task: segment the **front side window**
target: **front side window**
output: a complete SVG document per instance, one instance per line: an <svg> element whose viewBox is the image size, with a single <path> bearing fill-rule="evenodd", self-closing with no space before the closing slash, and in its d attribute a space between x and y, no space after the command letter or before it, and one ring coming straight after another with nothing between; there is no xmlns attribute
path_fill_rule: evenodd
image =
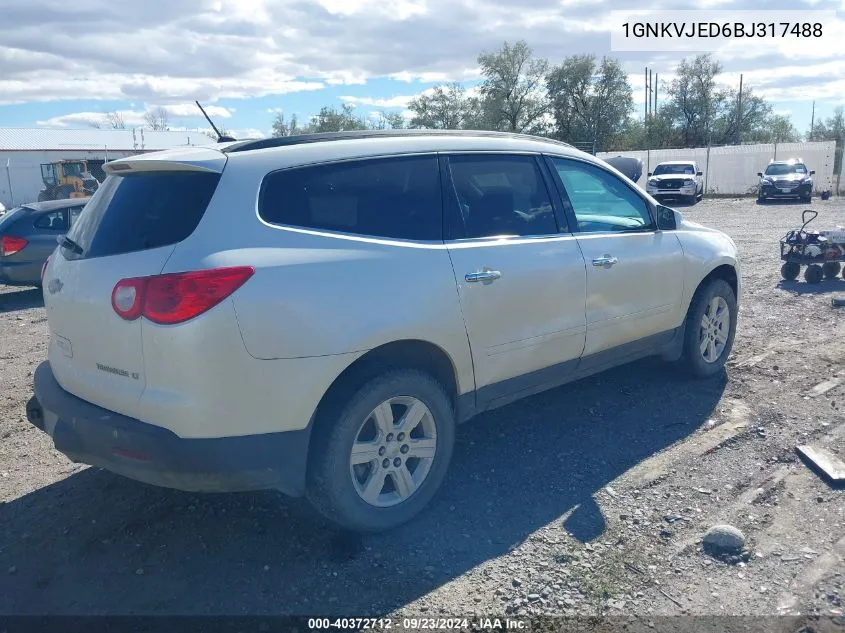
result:
<svg viewBox="0 0 845 633"><path fill-rule="evenodd" d="M533 156L513 155L456 155L448 158L452 182L449 186L452 236L456 238L474 238L504 236L538 236L558 233L558 227L549 193L536 160Z"/></svg>
<svg viewBox="0 0 845 633"><path fill-rule="evenodd" d="M427 241L442 240L442 215L439 170L436 155L359 160L283 170L268 174L263 183L259 203L259 216L268 223L378 237Z"/></svg>
<svg viewBox="0 0 845 633"><path fill-rule="evenodd" d="M654 229L647 202L615 175L591 164L580 161L553 157L551 161L560 179L565 193L569 200L578 223L578 229L582 232L625 231L638 231Z"/></svg>

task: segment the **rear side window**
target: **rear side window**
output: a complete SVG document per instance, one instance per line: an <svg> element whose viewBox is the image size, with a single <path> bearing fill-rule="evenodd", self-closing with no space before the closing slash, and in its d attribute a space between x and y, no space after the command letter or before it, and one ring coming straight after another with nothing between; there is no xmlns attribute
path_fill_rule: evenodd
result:
<svg viewBox="0 0 845 633"><path fill-rule="evenodd" d="M99 257L150 249L175 244L187 238L197 227L215 191L221 175L214 173L181 171L109 175L103 184L85 206L66 236L81 248L81 253L74 253L67 247L62 250L67 258L80 258Z"/></svg>
<svg viewBox="0 0 845 633"><path fill-rule="evenodd" d="M442 239L442 213L438 162L435 156L415 156L354 161L283 170L269 174L263 184L259 202L259 215L267 223L380 237L426 241Z"/></svg>
<svg viewBox="0 0 845 633"><path fill-rule="evenodd" d="M450 214L450 231L455 238L477 238L503 236L540 236L558 233L558 228L549 194L534 156L514 155L457 155L448 157L451 176L451 191L454 195L450 208L457 211Z"/></svg>
<svg viewBox="0 0 845 633"><path fill-rule="evenodd" d="M41 215L35 222L34 226L38 228L53 230L62 230L66 229L66 225L64 211L59 210Z"/></svg>

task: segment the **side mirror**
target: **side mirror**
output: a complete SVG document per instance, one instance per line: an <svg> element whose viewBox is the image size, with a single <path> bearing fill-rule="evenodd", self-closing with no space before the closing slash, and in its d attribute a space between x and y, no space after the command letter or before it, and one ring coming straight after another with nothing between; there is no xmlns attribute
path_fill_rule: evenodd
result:
<svg viewBox="0 0 845 633"><path fill-rule="evenodd" d="M763 176L762 172L758 172L757 175L758 177L762 178Z"/></svg>
<svg viewBox="0 0 845 633"><path fill-rule="evenodd" d="M810 170L809 174L812 175L814 175L816 173L815 170Z"/></svg>
<svg viewBox="0 0 845 633"><path fill-rule="evenodd" d="M656 206L657 214L657 225L660 230L677 230L677 217L676 213L673 209L660 205Z"/></svg>
<svg viewBox="0 0 845 633"><path fill-rule="evenodd" d="M702 171L698 171L697 173L696 171L696 176L703 176L703 172Z"/></svg>
<svg viewBox="0 0 845 633"><path fill-rule="evenodd" d="M650 177L654 174L652 172L648 172L647 175L649 177Z"/></svg>

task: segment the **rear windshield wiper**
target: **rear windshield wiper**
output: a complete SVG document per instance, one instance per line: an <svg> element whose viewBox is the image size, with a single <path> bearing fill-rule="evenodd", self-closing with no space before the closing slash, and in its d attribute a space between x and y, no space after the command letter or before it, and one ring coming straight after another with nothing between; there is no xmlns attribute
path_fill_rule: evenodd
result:
<svg viewBox="0 0 845 633"><path fill-rule="evenodd" d="M65 235L58 238L59 245L64 248L68 249L75 254L79 255L83 255L83 248L71 239Z"/></svg>

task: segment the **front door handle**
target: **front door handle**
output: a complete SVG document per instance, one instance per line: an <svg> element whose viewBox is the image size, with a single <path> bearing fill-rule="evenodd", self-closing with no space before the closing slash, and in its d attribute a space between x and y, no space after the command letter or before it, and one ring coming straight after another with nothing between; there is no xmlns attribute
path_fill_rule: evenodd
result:
<svg viewBox="0 0 845 633"><path fill-rule="evenodd" d="M501 272L493 270L485 270L480 272L468 273L464 277L467 282L491 282L501 278Z"/></svg>
<svg viewBox="0 0 845 633"><path fill-rule="evenodd" d="M592 265L596 267L600 267L609 268L618 263L618 259L615 257L607 255L600 257L592 259Z"/></svg>

